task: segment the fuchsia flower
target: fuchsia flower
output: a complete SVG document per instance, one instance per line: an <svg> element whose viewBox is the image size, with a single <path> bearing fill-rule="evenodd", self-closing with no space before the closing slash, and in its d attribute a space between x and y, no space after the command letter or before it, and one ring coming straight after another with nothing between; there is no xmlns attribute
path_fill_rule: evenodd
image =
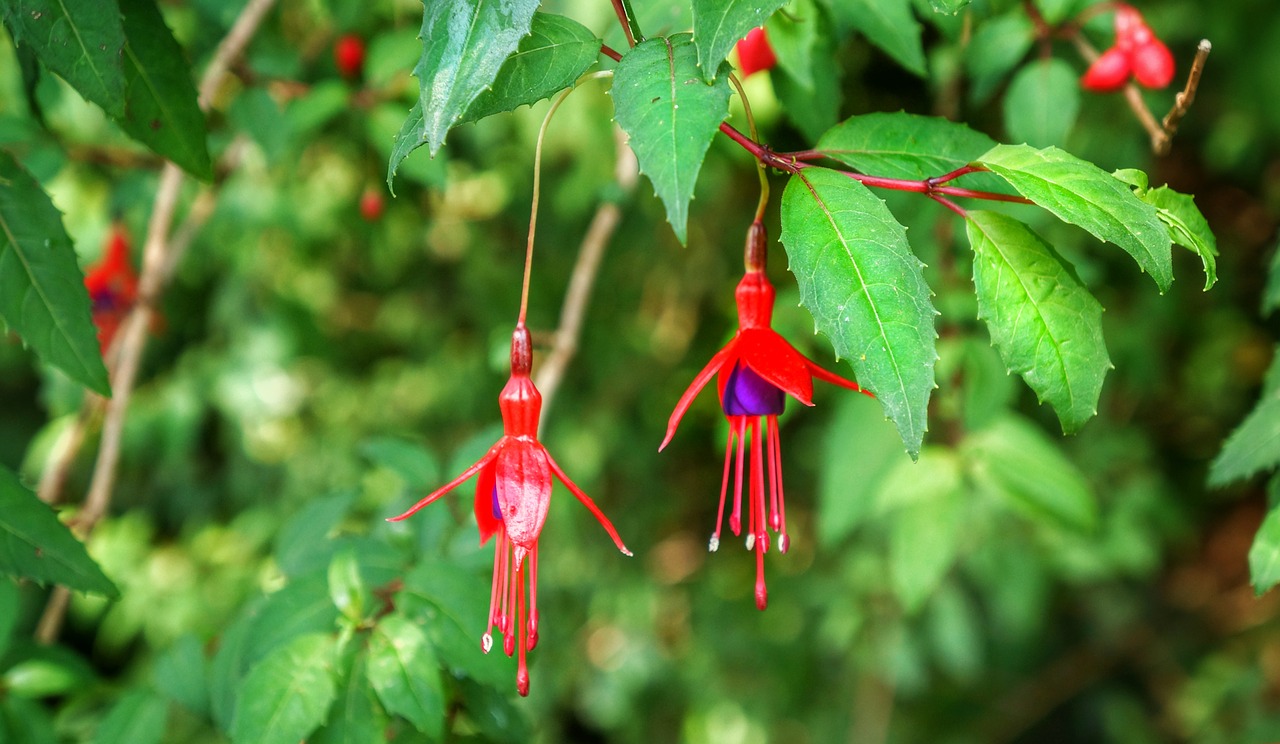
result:
<svg viewBox="0 0 1280 744"><path fill-rule="evenodd" d="M591 511L622 553L631 556L611 523L591 499L566 475L537 438L542 397L530 378L532 354L530 334L523 323L518 323L512 337L511 375L499 398L505 433L484 456L449 483L430 494L402 514L388 520L400 522L478 473L475 509L482 545L497 534L488 628L481 638L485 654L492 649L494 625L503 636L503 651L510 657L518 646L517 691L524 697L530 688L525 653L535 647L538 639L538 614L536 596L538 541L549 507L553 474Z"/></svg>
<svg viewBox="0 0 1280 744"><path fill-rule="evenodd" d="M714 374L717 379L720 401L730 427L725 455L724 470L716 527L709 543L709 551L718 550L731 468L734 473L734 502L729 524L734 535L741 534L741 509L745 449L751 450L748 484L748 518L747 549L756 551L757 575L755 594L757 607L763 611L768 604L764 573L764 555L770 546L766 525L779 535L778 548L783 554L789 550L777 416L783 412L787 394L807 406L812 406L813 377L872 396L855 382L825 370L807 358L770 327L775 293L765 273L766 234L762 222L752 223L747 240L745 273L735 292L740 328L732 340L716 353L689 386L674 408L660 451L670 443L686 410ZM767 456L768 508L765 501L766 452Z"/></svg>

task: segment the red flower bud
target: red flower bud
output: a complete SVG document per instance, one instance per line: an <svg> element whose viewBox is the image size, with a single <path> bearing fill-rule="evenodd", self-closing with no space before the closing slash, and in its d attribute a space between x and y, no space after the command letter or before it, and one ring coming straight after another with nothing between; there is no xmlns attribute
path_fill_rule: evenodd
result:
<svg viewBox="0 0 1280 744"><path fill-rule="evenodd" d="M1175 72L1174 58L1166 45L1158 39L1153 38L1145 43L1135 47L1131 54L1130 60L1134 76L1137 82L1145 87L1158 89L1166 87L1172 82Z"/></svg>
<svg viewBox="0 0 1280 744"><path fill-rule="evenodd" d="M763 27L759 27L750 31L747 36L737 43L739 66L744 77L748 76L757 71L772 69L777 63L776 56L770 45L765 31Z"/></svg>
<svg viewBox="0 0 1280 744"><path fill-rule="evenodd" d="M1100 93L1116 91L1124 87L1129 77L1131 70L1129 55L1118 47L1112 47L1105 52L1092 63L1081 80L1082 87L1087 90Z"/></svg>
<svg viewBox="0 0 1280 744"><path fill-rule="evenodd" d="M362 74L365 57L365 43L360 37L348 34L339 37L334 47L334 55L335 63L341 75L346 78L351 79L357 78Z"/></svg>

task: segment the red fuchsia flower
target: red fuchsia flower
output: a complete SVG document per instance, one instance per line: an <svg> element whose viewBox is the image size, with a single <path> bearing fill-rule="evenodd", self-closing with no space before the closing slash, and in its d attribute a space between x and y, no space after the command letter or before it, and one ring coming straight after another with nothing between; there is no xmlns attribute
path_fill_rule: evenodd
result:
<svg viewBox="0 0 1280 744"><path fill-rule="evenodd" d="M1140 86L1155 89L1164 88L1172 82L1175 72L1175 61L1167 46L1156 36L1139 11L1131 6L1121 4L1116 7L1114 21L1115 43L1094 61L1081 79L1081 86L1088 90L1101 93L1121 90L1132 76Z"/></svg>
<svg viewBox="0 0 1280 744"><path fill-rule="evenodd" d="M748 521L746 547L756 552L757 570L755 597L758 609L767 608L767 591L764 575L764 556L769 548L768 528L778 534L778 550L784 554L789 550L777 415L783 413L787 394L806 406L812 406L813 377L872 396L857 383L830 372L808 359L771 328L775 292L765 273L766 232L762 223L754 222L747 236L746 271L735 292L740 327L733 339L717 352L691 383L674 408L660 451L670 443L685 412L707 383L715 375L721 404L729 426L716 528L709 542L709 551L718 550L731 469L734 474L734 502L728 525L735 535L741 535L742 488L744 476L748 483ZM750 449L749 473L744 472L745 451ZM766 472L768 483L768 503L766 507Z"/></svg>
<svg viewBox="0 0 1280 744"><path fill-rule="evenodd" d="M92 318L98 330L98 337L102 354L108 349L121 323L136 301L138 278L130 262L130 242L122 227L116 226L112 230L102 257L88 269L85 279L85 285L92 303Z"/></svg>
<svg viewBox="0 0 1280 744"><path fill-rule="evenodd" d="M402 521L478 473L475 510L482 545L497 534L488 628L481 638L483 651L487 654L492 648L494 626L503 636L503 649L509 657L518 649L517 691L524 697L530 688L525 654L537 644L539 615L536 600L538 541L549 507L553 476L566 486L596 518L623 554L631 556L611 523L589 496L568 477L537 438L542 397L530 378L532 354L530 334L523 323L518 323L512 337L511 376L498 398L505 432L488 452L456 478L389 521Z"/></svg>

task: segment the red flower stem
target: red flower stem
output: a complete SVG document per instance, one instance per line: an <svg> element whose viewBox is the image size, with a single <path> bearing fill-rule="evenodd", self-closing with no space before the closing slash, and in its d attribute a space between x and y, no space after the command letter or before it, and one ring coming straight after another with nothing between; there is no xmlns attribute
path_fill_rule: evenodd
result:
<svg viewBox="0 0 1280 744"><path fill-rule="evenodd" d="M618 52L607 45L601 44L601 53L617 62L621 61L622 55Z"/></svg>
<svg viewBox="0 0 1280 744"><path fill-rule="evenodd" d="M967 214L965 210L947 198L936 193L932 193L928 195L938 203L952 211L962 218L966 218Z"/></svg>
<svg viewBox="0 0 1280 744"><path fill-rule="evenodd" d="M945 174L927 179L928 183L934 186L938 186L947 183L965 175L976 172L985 172L988 170L983 166L974 164L970 164Z"/></svg>
<svg viewBox="0 0 1280 744"><path fill-rule="evenodd" d="M634 47L638 41L642 41L644 37L635 20L635 14L628 0L611 0L614 10L630 47Z"/></svg>

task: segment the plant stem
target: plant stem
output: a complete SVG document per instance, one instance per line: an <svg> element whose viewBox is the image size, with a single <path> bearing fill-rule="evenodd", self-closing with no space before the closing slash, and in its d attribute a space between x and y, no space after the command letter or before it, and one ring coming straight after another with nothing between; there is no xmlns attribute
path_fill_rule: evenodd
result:
<svg viewBox="0 0 1280 744"><path fill-rule="evenodd" d="M638 41L642 41L644 37L635 19L635 13L631 6L630 0L612 0L612 5L622 27L630 47L634 47Z"/></svg>

